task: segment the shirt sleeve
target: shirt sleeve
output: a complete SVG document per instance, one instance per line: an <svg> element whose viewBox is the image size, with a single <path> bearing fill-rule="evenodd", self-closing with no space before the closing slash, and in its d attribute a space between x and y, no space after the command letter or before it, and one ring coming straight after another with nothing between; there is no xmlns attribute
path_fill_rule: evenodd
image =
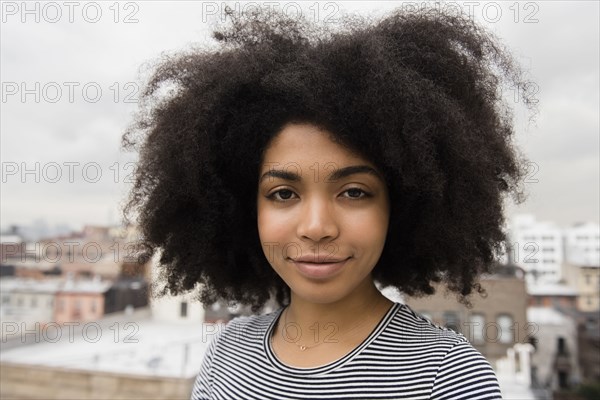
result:
<svg viewBox="0 0 600 400"><path fill-rule="evenodd" d="M222 335L224 329L219 329L216 335L212 337L211 341L205 354L203 360L200 371L196 378L192 391L191 400L206 400L212 398L211 373L213 361L219 339Z"/></svg>
<svg viewBox="0 0 600 400"><path fill-rule="evenodd" d="M466 341L461 341L453 346L444 358L436 375L430 399L441 400L458 400L462 399L477 400L492 400L502 399L500 388L495 374L489 363L471 344Z"/></svg>

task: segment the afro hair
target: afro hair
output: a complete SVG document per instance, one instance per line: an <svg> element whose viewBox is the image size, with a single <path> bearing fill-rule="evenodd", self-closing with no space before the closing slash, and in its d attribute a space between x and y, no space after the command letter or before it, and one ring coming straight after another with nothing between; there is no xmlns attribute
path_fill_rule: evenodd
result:
<svg viewBox="0 0 600 400"><path fill-rule="evenodd" d="M308 122L330 131L340 143L374 163L384 173L391 201L389 229L384 249L372 275L382 286L394 286L407 295L433 294L433 283L442 282L465 303L474 291L482 292L477 277L492 270L505 242L503 204L506 194L521 203L525 197L521 185L527 162L513 143L512 113L501 93L507 83L524 91L526 104L531 107L523 72L495 36L464 15L452 15L432 9L396 10L378 19L356 16L346 17L336 27L309 21L302 17L291 18L275 10L258 10L250 16L228 12L228 24L213 31L217 49L194 48L160 59L147 83L134 121L123 137L123 147L139 151L134 183L123 211L127 222L134 216L142 234L140 255L147 258L159 253L163 293L177 294L195 289L205 305L219 300L251 306L256 312L272 297L282 304L289 301L289 289L273 270L261 249L257 226L256 196L262 154L284 125L290 122Z"/></svg>

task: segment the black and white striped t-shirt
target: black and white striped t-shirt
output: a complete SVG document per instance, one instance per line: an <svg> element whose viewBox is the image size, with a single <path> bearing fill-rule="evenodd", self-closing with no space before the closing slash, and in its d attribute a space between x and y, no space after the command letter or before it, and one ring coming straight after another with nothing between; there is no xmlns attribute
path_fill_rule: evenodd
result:
<svg viewBox="0 0 600 400"><path fill-rule="evenodd" d="M192 399L262 400L313 399L501 399L501 394L495 374L488 362L463 336L450 330L435 326L403 304L395 303L372 332L358 347L338 360L322 366L311 368L290 367L278 360L270 346L270 335L282 310L265 315L235 318L213 340L208 349L192 392Z"/></svg>

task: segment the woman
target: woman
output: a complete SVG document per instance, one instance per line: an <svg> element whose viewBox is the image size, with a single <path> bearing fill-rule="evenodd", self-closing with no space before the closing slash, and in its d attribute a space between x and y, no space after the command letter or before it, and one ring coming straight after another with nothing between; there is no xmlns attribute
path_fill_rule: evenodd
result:
<svg viewBox="0 0 600 400"><path fill-rule="evenodd" d="M408 295L433 294L432 283L444 282L467 304L470 293L482 291L476 280L481 273L489 272L504 242L502 196L512 193L517 201L523 200L519 187L527 166L512 144L512 125L499 91L503 82L525 88L520 71L493 37L467 18L424 9L395 12L374 23L355 17L337 31L269 11L243 17L230 14L232 25L213 34L221 45L220 50L195 50L164 61L150 80L136 125L124 136L125 146L139 147L140 159L126 215L137 209L147 258L160 249L165 292L175 294L196 288L205 305L219 300L250 305L256 313L273 297L281 307L272 313L234 319L210 344L192 394L193 399L374 399L378 398L493 399L502 397L492 368L461 334L433 325L403 304L390 302L375 285L394 287Z"/></svg>

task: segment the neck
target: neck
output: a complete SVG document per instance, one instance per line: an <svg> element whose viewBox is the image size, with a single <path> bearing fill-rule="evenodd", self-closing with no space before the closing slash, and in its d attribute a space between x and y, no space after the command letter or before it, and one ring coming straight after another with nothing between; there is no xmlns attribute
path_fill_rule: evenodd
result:
<svg viewBox="0 0 600 400"><path fill-rule="evenodd" d="M306 335L303 335L309 342L318 331L321 337L328 334L342 336L348 332L359 329L363 325L372 325L374 320L379 321L392 304L390 300L383 296L371 281L359 288L352 294L335 302L327 303L314 303L292 294L290 304L285 312L288 322L297 324Z"/></svg>

